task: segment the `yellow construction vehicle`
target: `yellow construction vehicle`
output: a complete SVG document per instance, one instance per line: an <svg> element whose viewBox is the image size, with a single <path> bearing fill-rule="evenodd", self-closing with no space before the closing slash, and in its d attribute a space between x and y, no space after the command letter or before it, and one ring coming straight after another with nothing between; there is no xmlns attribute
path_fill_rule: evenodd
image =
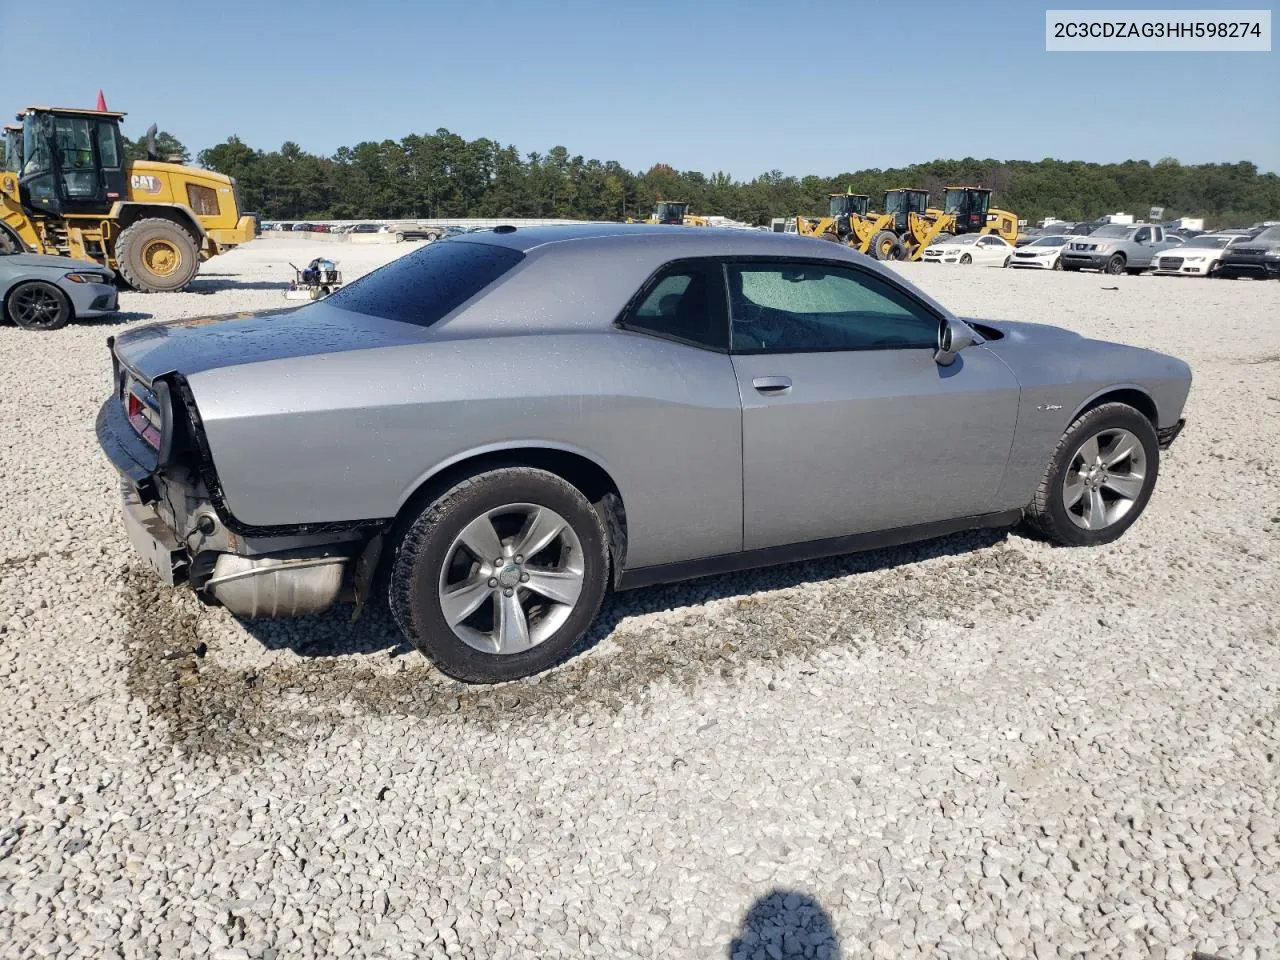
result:
<svg viewBox="0 0 1280 960"><path fill-rule="evenodd" d="M813 236L846 244L864 253L870 253L880 259L895 259L899 241L894 228L892 215L869 213L869 196L847 192L829 194L829 214L824 217L795 217L796 231L799 235Z"/></svg>
<svg viewBox="0 0 1280 960"><path fill-rule="evenodd" d="M995 233L1013 245L1018 237L1018 219L1016 214L990 206L992 190L980 187L950 186L945 189L944 205L942 209L929 206L929 197L926 191L909 188L886 192L886 211L893 203L901 215L895 226L901 239L901 259L919 260L930 243L945 241L955 235L969 233Z"/></svg>
<svg viewBox="0 0 1280 960"><path fill-rule="evenodd" d="M22 143L17 162L7 159L5 172L0 172L0 251L28 249L38 253L65 255L110 266L134 289L146 292L182 291L196 275L200 262L255 237L255 218L243 215L235 180L219 173L157 160L154 125L148 132L148 161L127 161L119 126L124 113L76 108L31 107L20 113Z"/></svg>
<svg viewBox="0 0 1280 960"><path fill-rule="evenodd" d="M707 217L688 214L689 203L678 201L657 201L652 215L641 222L629 217L626 222L631 223L642 222L648 224L656 224L698 226L709 226L710 222Z"/></svg>

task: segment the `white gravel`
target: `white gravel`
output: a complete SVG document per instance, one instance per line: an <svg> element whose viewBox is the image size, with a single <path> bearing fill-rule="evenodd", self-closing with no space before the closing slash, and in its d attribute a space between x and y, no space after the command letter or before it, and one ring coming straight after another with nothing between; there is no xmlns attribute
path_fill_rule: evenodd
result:
<svg viewBox="0 0 1280 960"><path fill-rule="evenodd" d="M1090 551L1058 550L1019 535L970 535L905 549L627 594L606 606L594 648L540 681L476 690L449 683L403 647L383 617L350 628L342 614L248 630L220 611L158 587L135 569L119 523L116 479L95 445L92 421L109 382L105 337L123 324L84 323L47 335L0 327L0 728L0 955L16 958L555 957L1029 957L1189 960L1194 951L1239 960L1280 955L1280 284L1051 274L910 265L899 268L961 313L1042 321L1179 354L1195 368L1187 430L1169 454L1149 512L1117 545ZM333 248L349 278L405 250L260 240L213 262L189 294L122 297L125 323L274 305L293 263Z"/></svg>

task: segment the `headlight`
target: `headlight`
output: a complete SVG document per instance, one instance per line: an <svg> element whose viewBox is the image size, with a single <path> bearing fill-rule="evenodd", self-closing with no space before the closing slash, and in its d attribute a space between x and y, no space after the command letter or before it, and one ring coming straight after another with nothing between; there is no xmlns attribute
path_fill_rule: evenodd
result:
<svg viewBox="0 0 1280 960"><path fill-rule="evenodd" d="M1185 263L1195 263L1202 262L1207 258L1204 256L1186 256L1183 258Z"/></svg>
<svg viewBox="0 0 1280 960"><path fill-rule="evenodd" d="M63 278L75 283L95 283L104 284L109 283L109 279L106 275L94 273L69 273Z"/></svg>
<svg viewBox="0 0 1280 960"><path fill-rule="evenodd" d="M1264 252L1263 256L1269 258L1280 258L1280 248L1272 248L1274 249L1269 249Z"/></svg>

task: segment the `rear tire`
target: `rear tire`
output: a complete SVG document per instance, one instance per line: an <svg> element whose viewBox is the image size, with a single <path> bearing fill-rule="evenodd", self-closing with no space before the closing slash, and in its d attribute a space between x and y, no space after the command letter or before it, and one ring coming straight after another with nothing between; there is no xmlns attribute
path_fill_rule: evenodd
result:
<svg viewBox="0 0 1280 960"><path fill-rule="evenodd" d="M73 317L73 310L69 299L56 285L43 281L30 281L16 285L9 293L5 302L5 313L12 322L22 329L45 332L58 329L66 325Z"/></svg>
<svg viewBox="0 0 1280 960"><path fill-rule="evenodd" d="M602 603L609 569L608 538L603 519L577 488L555 474L534 468L508 467L483 473L459 483L426 507L412 522L398 544L390 564L388 599L394 617L408 640L447 675L471 683L493 683L519 679L542 671L557 663L588 630Z"/></svg>
<svg viewBox="0 0 1280 960"><path fill-rule="evenodd" d="M1053 265L1051 269L1055 271L1061 271L1064 269L1061 258L1060 256L1054 259Z"/></svg>
<svg viewBox="0 0 1280 960"><path fill-rule="evenodd" d="M184 289L196 275L199 267L199 245L187 230L170 220L158 218L145 218L132 224L121 232L115 247L115 257L120 275L131 288L144 293L178 292Z"/></svg>
<svg viewBox="0 0 1280 960"><path fill-rule="evenodd" d="M869 250L874 258L881 261L899 260L901 247L895 234L887 230L881 230L874 235L869 246Z"/></svg>
<svg viewBox="0 0 1280 960"><path fill-rule="evenodd" d="M1148 503L1159 472L1159 443L1154 427L1144 415L1127 405L1113 401L1085 412L1071 424L1056 448L1027 513L1027 522L1049 541L1065 546L1093 546L1115 541L1138 519Z"/></svg>
<svg viewBox="0 0 1280 960"><path fill-rule="evenodd" d="M1010 265L1012 259L1011 255L1006 257L1006 258L1002 265L1003 268L1008 268Z"/></svg>

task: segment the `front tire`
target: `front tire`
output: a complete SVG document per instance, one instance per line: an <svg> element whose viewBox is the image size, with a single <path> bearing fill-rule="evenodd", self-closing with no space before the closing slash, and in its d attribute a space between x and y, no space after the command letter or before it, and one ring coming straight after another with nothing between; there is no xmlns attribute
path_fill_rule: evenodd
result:
<svg viewBox="0 0 1280 960"><path fill-rule="evenodd" d="M1108 543L1120 537L1146 508L1158 476L1160 452L1156 432L1149 419L1133 408L1123 403L1107 403L1081 414L1068 428L1053 455L1026 515L1030 525L1047 539L1062 546L1090 546Z"/></svg>
<svg viewBox="0 0 1280 960"><path fill-rule="evenodd" d="M42 281L30 281L15 286L6 299L5 311L10 320L22 329L37 331L52 331L65 326L73 316L73 310L69 299L56 285Z"/></svg>
<svg viewBox="0 0 1280 960"><path fill-rule="evenodd" d="M119 273L130 287L140 292L177 292L184 289L196 275L199 265L199 246L189 232L174 222L159 218L145 218L132 224L121 232L115 247L115 257Z"/></svg>
<svg viewBox="0 0 1280 960"><path fill-rule="evenodd" d="M424 509L405 532L392 559L388 592L391 611L407 639L449 676L471 683L492 683L520 679L552 667L585 634L597 614L605 592L609 567L606 528L600 515L576 488L551 472L525 467L507 467L480 474L456 485Z"/></svg>
<svg viewBox="0 0 1280 960"><path fill-rule="evenodd" d="M968 265L972 264L972 257L969 253L965 253L959 258L959 263L963 265Z"/></svg>
<svg viewBox="0 0 1280 960"><path fill-rule="evenodd" d="M1126 261L1123 255L1119 254L1114 254L1107 263L1104 268L1104 273L1117 276L1125 273L1126 267Z"/></svg>
<svg viewBox="0 0 1280 960"><path fill-rule="evenodd" d="M900 247L897 236L889 230L880 230L873 236L870 246L870 250L874 258L881 261L890 261L900 259Z"/></svg>

